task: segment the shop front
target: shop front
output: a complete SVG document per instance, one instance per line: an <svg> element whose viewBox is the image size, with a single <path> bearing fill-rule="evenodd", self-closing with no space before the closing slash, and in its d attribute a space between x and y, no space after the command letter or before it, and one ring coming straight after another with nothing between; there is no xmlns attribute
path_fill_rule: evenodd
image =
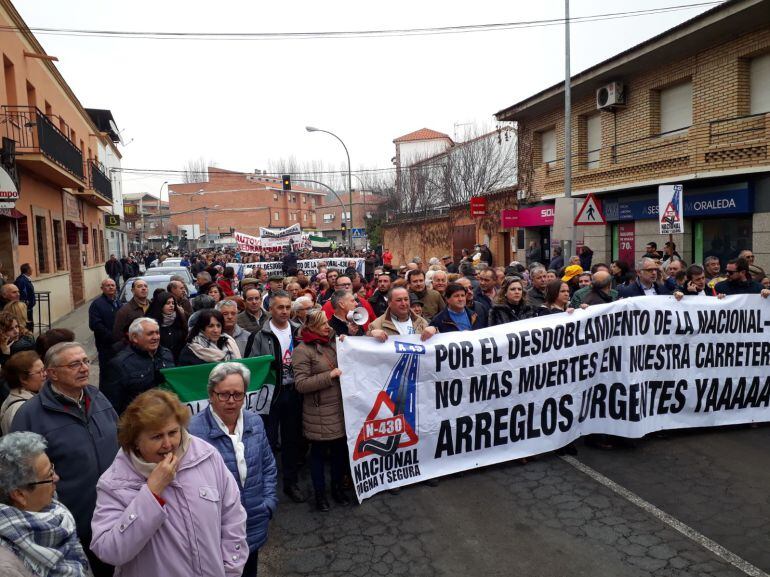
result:
<svg viewBox="0 0 770 577"><path fill-rule="evenodd" d="M735 183L727 185L704 188L692 188L685 184L683 207L685 222L685 234L675 239L678 251L686 262L702 263L706 256L717 256L724 266L729 258L734 258L743 250L753 248L753 229L754 193L749 183ZM652 241L657 242L659 250L668 238L658 234L658 202L657 193L628 197L604 198L603 205L610 235L611 259L625 260L631 266L643 251L646 243Z"/></svg>
<svg viewBox="0 0 770 577"><path fill-rule="evenodd" d="M501 210L501 228L506 229L516 229L516 242L517 260L523 263L525 259L525 253L534 241L541 250L540 262L548 263L551 258L551 239L556 205L552 202L531 207L516 209L507 209Z"/></svg>

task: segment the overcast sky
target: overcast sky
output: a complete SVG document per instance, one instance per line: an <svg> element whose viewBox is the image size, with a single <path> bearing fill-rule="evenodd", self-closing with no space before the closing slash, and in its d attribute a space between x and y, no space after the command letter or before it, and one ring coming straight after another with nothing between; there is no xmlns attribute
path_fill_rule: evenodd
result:
<svg viewBox="0 0 770 577"><path fill-rule="evenodd" d="M415 37L251 41L159 40L74 37L37 34L46 52L59 57L58 67L85 107L110 109L129 144L122 149L125 168L181 170L187 160L203 157L226 169L249 171L266 168L268 160L294 155L298 160L322 160L335 166L344 162L344 151L329 135L305 133L306 124L336 132L349 147L353 169L389 167L394 151L393 138L423 127L461 136L466 123L492 124L494 113L564 78L564 32L563 25L488 32ZM430 27L540 20L564 16L564 0L389 1L382 2L295 0L284 2L173 0L15 0L15 4L29 27L178 32L295 32ZM573 74L711 8L702 6L680 11L571 25ZM571 0L571 17L690 4L698 0ZM124 175L124 191L156 193L164 180L175 181L173 176Z"/></svg>

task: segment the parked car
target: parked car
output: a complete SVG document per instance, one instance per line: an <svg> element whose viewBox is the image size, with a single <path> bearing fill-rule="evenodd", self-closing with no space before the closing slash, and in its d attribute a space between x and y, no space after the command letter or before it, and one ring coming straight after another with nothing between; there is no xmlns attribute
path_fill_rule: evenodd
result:
<svg viewBox="0 0 770 577"><path fill-rule="evenodd" d="M172 257L174 258L166 258L163 262L159 264L157 259L151 262L150 268L158 268L179 267L181 266L182 258Z"/></svg>
<svg viewBox="0 0 770 577"><path fill-rule="evenodd" d="M145 273L144 277L162 275L178 275L184 277L186 284L194 284L194 279L191 272L185 267L170 267L163 266L148 269Z"/></svg>
<svg viewBox="0 0 770 577"><path fill-rule="evenodd" d="M151 301L153 293L159 288L165 290L171 279L171 274L158 274L140 277L133 277L127 280L120 294L120 303L128 302L132 297L131 289L133 282L139 279L144 280L148 283L148 297ZM191 297L196 294L196 286L192 283L185 283L188 295Z"/></svg>

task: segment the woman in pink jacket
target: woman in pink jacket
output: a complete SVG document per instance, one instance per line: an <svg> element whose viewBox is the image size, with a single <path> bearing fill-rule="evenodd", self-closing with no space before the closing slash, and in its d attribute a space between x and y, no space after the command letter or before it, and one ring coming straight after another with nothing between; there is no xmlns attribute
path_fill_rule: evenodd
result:
<svg viewBox="0 0 770 577"><path fill-rule="evenodd" d="M191 577L239 577L249 553L246 537L246 514L241 504L238 486L219 453L209 444L186 433L189 412L172 393L155 388L138 396L121 416L118 437L122 450L98 482L96 508L92 521L92 549L101 560L117 567L116 576L127 577Z"/></svg>

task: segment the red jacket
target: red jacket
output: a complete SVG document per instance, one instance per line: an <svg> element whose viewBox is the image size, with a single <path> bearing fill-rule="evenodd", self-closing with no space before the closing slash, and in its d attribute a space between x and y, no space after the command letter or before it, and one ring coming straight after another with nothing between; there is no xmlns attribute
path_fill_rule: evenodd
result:
<svg viewBox="0 0 770 577"><path fill-rule="evenodd" d="M234 296L235 294L232 288L232 285L229 280L225 279L226 278L222 278L217 281L217 284L221 287L223 291L225 296Z"/></svg>

